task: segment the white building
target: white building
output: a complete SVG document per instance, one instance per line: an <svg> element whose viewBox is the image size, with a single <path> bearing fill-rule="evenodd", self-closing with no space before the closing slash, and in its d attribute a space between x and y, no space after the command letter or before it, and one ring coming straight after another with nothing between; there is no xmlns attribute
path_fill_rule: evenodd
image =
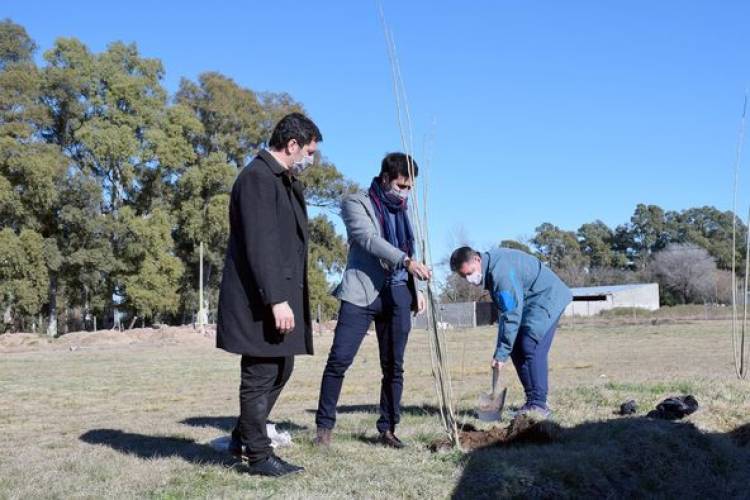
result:
<svg viewBox="0 0 750 500"><path fill-rule="evenodd" d="M659 286L656 282L648 284L634 284L588 287L572 288L573 300L564 311L563 316L590 316L595 315L602 311L617 308L640 308L650 310L659 310Z"/></svg>

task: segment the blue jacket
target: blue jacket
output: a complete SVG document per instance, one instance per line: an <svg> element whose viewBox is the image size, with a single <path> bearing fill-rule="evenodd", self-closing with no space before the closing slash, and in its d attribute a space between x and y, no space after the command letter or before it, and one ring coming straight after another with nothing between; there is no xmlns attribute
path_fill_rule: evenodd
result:
<svg viewBox="0 0 750 500"><path fill-rule="evenodd" d="M560 278L538 259L522 251L504 248L496 248L482 254L482 262L484 286L490 293L493 301L499 309L499 326L497 344L494 358L504 362L508 359L520 328L536 340L540 340L558 319L572 299L571 291Z"/></svg>

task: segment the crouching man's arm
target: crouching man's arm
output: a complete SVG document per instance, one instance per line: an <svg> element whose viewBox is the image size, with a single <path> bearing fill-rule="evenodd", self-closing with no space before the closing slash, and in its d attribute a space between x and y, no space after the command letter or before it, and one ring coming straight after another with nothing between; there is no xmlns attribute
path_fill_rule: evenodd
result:
<svg viewBox="0 0 750 500"><path fill-rule="evenodd" d="M500 313L496 348L493 357L492 366L502 365L507 361L511 353L521 323L524 304L524 295L512 272L507 275L496 278L493 294Z"/></svg>

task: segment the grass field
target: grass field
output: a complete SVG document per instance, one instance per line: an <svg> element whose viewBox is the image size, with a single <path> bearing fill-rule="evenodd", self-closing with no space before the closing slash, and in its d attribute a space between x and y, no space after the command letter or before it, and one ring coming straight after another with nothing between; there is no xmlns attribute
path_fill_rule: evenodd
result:
<svg viewBox="0 0 750 500"><path fill-rule="evenodd" d="M426 446L439 435L426 334L414 330L408 347L402 423L398 434L411 445L400 452L373 444L380 376L375 337L368 337L345 382L333 447L325 452L313 449L314 415L320 379L331 337L316 337L316 356L298 358L295 372L271 417L292 433L296 445L279 451L280 456L306 467L306 473L284 480L255 478L243 473L243 466L210 448L206 443L230 430L237 412L238 358L212 348L212 340L174 345L142 344L91 347L77 350L43 350L0 354L0 498L98 498L267 497L318 498L384 497L461 498L518 496L677 497L750 498L750 450L730 438L730 433L747 433L750 420L750 383L734 380L727 322L718 321L668 322L661 324L566 324L559 330L551 356L551 405L564 431L559 442L543 445L526 445L434 454ZM494 328L448 333L455 393L463 421L479 424L469 414L480 391L487 390ZM667 395L695 394L701 409L680 423L653 421L642 417ZM510 366L502 374L509 387L509 406L522 404L520 385ZM624 418L612 414L622 401L630 398L638 400L640 417Z"/></svg>

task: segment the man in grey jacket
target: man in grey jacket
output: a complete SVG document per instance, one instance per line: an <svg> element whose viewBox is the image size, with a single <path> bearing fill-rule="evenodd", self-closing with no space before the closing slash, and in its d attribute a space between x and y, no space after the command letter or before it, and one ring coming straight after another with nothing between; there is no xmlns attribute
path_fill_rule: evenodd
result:
<svg viewBox="0 0 750 500"><path fill-rule="evenodd" d="M401 153L390 153L383 159L379 176L373 180L369 190L344 197L341 208L350 246L346 269L341 283L334 293L342 301L333 342L321 383L319 403L316 415L317 434L315 445L328 447L336 418L336 407L346 371L351 364L373 319L377 334L382 374L380 401L380 417L377 422L381 443L396 448L405 446L395 435L395 427L399 423L401 398L403 387L403 366L404 354L411 326L411 313L424 310L424 295L417 290L415 277L424 280L429 279L432 273L425 265L412 259L414 251L414 238L408 214L408 197L419 169L409 155Z"/></svg>
<svg viewBox="0 0 750 500"><path fill-rule="evenodd" d="M463 277L470 283L488 290L499 311L498 337L491 363L493 370L500 370L510 357L515 367L526 394L526 402L519 412L535 411L549 417L550 411L547 405L548 381L548 355L560 316L572 299L572 292L561 279L538 259L522 251L504 248L495 248L481 254L470 247L461 247L453 252L450 261L451 270Z"/></svg>

